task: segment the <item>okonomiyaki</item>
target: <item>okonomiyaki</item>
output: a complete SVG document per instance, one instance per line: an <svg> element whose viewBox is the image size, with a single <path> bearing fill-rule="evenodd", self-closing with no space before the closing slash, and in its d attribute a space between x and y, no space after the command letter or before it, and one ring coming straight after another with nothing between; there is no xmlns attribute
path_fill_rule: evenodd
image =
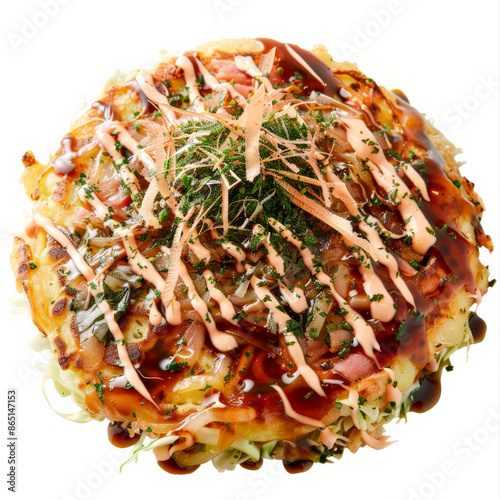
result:
<svg viewBox="0 0 500 500"><path fill-rule="evenodd" d="M165 55L153 69L117 75L88 110L76 120L47 165L38 162L31 151L23 156L22 184L34 207L23 238L16 236L11 260L18 288L29 300L33 321L54 354L45 372L63 396L70 394L81 410L65 417L78 421L109 419L109 437L116 446L134 446L132 460L142 451L153 449L159 464L169 472L188 473L210 460L220 470L259 467L263 459L281 459L290 472L305 469L366 445L379 450L390 444L382 426L412 410L424 411L432 405L427 388L458 348L472 344L481 321L469 311L488 289L488 270L479 262L479 247L493 248L480 223L484 207L471 182L460 174L456 148L398 91L388 91L349 63L336 63L322 45L309 50L268 39L215 41L178 56Z"/></svg>

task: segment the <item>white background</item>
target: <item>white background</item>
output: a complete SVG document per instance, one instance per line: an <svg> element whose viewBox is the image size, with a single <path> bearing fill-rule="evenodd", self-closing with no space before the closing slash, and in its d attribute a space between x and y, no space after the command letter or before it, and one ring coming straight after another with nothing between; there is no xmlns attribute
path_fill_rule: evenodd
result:
<svg viewBox="0 0 500 500"><path fill-rule="evenodd" d="M75 424L63 420L50 410L40 391L41 376L31 367L38 360L27 345L36 332L27 314L21 315L11 300L17 297L8 263L11 241L9 234L22 228L24 195L18 181L22 168L21 155L30 148L43 163L67 129L71 117L82 104L91 103L107 77L117 69L128 70L154 63L159 49L184 50L211 39L262 36L300 44L304 49L323 42L336 60L354 60L366 74L387 88L401 88L417 108L431 116L450 139L463 148L464 174L474 181L488 208L483 223L500 250L499 237L498 1L373 0L335 1L210 0L170 2L166 0L116 1L46 0L53 7L44 15L42 1L24 0L3 4L1 20L2 77L0 81L2 105L0 249L2 344L2 400L9 386L18 390L18 499L78 499L199 496L207 500L299 499L304 497L391 500L498 498L498 383L499 285L489 292L479 310L490 326L485 342L471 348L467 364L465 350L454 355L455 370L443 376L443 396L438 406L425 415L410 414L408 424L391 424L388 430L400 442L379 453L367 448L332 465L317 465L305 475L288 475L279 463L269 463L255 474L241 469L221 475L209 464L190 476L169 476L156 466L153 455L146 455L120 475L116 466L128 452L113 448L106 439L106 423ZM0 444L0 491L6 491L7 449ZM499 278L498 253L483 256L494 277ZM6 429L6 417L0 417L0 428Z"/></svg>

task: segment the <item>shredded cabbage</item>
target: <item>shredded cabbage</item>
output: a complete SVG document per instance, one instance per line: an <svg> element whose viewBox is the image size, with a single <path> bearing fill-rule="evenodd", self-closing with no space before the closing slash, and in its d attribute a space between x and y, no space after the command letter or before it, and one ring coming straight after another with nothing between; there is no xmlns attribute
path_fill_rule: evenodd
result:
<svg viewBox="0 0 500 500"><path fill-rule="evenodd" d="M212 460L215 466L219 471L232 470L239 464L248 460L258 461L260 457L260 450L255 444L238 436L228 449L217 454ZM177 440L179 436L170 435L159 438L145 446L143 443L147 434L143 434L140 440L135 446L129 459L120 466L120 473L124 466L133 461L137 461L139 452L149 451L164 445L171 444ZM196 442L216 447L219 439L220 430L206 427L201 427L195 434ZM271 450L276 441L272 445Z"/></svg>
<svg viewBox="0 0 500 500"><path fill-rule="evenodd" d="M37 368L43 368L42 392L52 410L62 417L68 420L79 423L86 423L93 420L100 421L104 420L104 415L99 415L94 417L86 410L84 393L79 388L79 382L77 376L70 370L62 370L53 355L51 353L51 358L45 366L41 365ZM72 413L63 413L56 410L52 405L47 395L45 388L45 382L49 379L53 381L54 386L57 392L63 397L71 396L72 399L81 409Z"/></svg>
<svg viewBox="0 0 500 500"><path fill-rule="evenodd" d="M270 441L263 444L261 450L261 456L266 459L272 459L272 453L278 442L277 440L273 440L275 441Z"/></svg>
<svg viewBox="0 0 500 500"><path fill-rule="evenodd" d="M48 364L36 366L43 372L42 391L50 407L60 416L74 422L84 423L94 420L100 421L105 420L103 416L92 417L86 409L84 399L84 394L79 388L79 382L77 376L70 370L62 370L53 354L50 350L48 354L49 360ZM262 457L266 459L273 459L273 451L284 443L277 440L262 443L258 446L250 441L238 436L233 442L229 448L217 454L211 461L219 472L235 469L237 465L249 460L256 462ZM366 402L359 406L357 414L361 430L373 431L382 424L395 418L405 418L407 409L411 406L411 396L420 386L419 380L402 393L401 403L388 411L380 412L379 408L372 403ZM151 441L148 445L144 445L147 434L143 433L133 449L130 458L120 466L120 473L125 465L138 460L139 452L150 451L158 447L171 444L178 440L178 436L168 435ZM56 390L62 397L70 397L81 409L73 413L62 413L54 409L46 393L45 382L51 379ZM344 434L354 426L351 416L349 403L348 399L338 400L343 405L338 419L327 427L333 432ZM202 427L195 432L196 442L216 448L219 440L220 430L214 428ZM30 344L34 351L46 351L48 342L46 338L37 336ZM437 361L441 366L460 346L452 346L443 350L439 353ZM318 435L316 429L307 437L320 445L319 439L312 439Z"/></svg>
<svg viewBox="0 0 500 500"><path fill-rule="evenodd" d="M123 467L132 461L137 462L139 452L152 450L157 447L166 445L171 444L177 440L178 436L170 435L172 436L165 436L152 441L146 446L143 443L146 437L146 433L142 433L141 437L134 447L130 456L129 459L120 466L120 472L122 472Z"/></svg>
<svg viewBox="0 0 500 500"><path fill-rule="evenodd" d="M234 449L239 450L245 453L255 461L259 460L260 456L260 450L255 444L243 438L238 436L228 449ZM195 437L197 442L207 444L213 446L217 446L218 440L219 440L220 430L206 427L202 427L195 432Z"/></svg>
<svg viewBox="0 0 500 500"><path fill-rule="evenodd" d="M239 450L230 448L220 453L212 459L212 463L219 472L223 472L227 470L231 471L235 470L236 466L246 461L251 457Z"/></svg>

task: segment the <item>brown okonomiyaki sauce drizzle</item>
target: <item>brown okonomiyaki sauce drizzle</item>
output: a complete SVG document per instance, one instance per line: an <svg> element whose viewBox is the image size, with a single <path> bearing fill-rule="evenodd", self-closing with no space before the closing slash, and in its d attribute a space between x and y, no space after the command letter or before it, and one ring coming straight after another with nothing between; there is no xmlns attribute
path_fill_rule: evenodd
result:
<svg viewBox="0 0 500 500"><path fill-rule="evenodd" d="M325 63L321 61L312 53L295 45L282 43L272 39L263 38L256 39L264 45L264 54L275 48L276 52L275 56L278 61L278 66L283 68L281 75L284 82L289 81L294 75L296 71L303 77L302 81L305 89L310 93L314 91L322 93L332 98L337 96L342 83L332 72ZM324 85L301 65L297 61L286 47L287 45L293 49L314 71L326 85Z"/></svg>
<svg viewBox="0 0 500 500"><path fill-rule="evenodd" d="M421 376L420 386L416 393L412 395L412 405L410 411L417 413L423 413L428 411L434 407L439 401L441 394L441 377L444 366L440 366L436 372L429 373L422 377Z"/></svg>
<svg viewBox="0 0 500 500"><path fill-rule="evenodd" d="M131 437L129 431L121 427L121 423L110 422L108 426L108 438L110 442L115 446L119 448L127 448L134 445L138 442L140 438L140 434L136 434Z"/></svg>
<svg viewBox="0 0 500 500"><path fill-rule="evenodd" d="M484 320L475 314L473 314L469 320L469 325L475 344L481 343L484 339L487 331L487 326Z"/></svg>
<svg viewBox="0 0 500 500"><path fill-rule="evenodd" d="M463 238L453 224L449 223L425 257L435 257L440 265L452 278L440 285L437 296L425 297L421 294L415 281L403 275L415 301L416 314L410 314L410 308L391 279L388 270L377 262L373 262L373 268L393 300L398 310L393 320L378 323L379 328L374 332L381 351L375 352L375 360L369 359L360 345L352 346L345 362L326 351L321 367L320 380L333 378L347 386L353 380L334 368L349 360L364 360L364 377L377 372L397 355L408 356L419 369L423 369L429 361L425 324L425 316L437 306L434 299L438 297L447 302L463 285L472 294L478 292L467 258L475 248ZM295 378L297 367L288 368L279 352L279 342L262 327L242 320L236 325L217 322L217 329L240 337L261 336L265 339L260 345L246 344L226 354L232 358L232 367L238 380L237 398L220 396L220 402L225 405L254 408L258 416L264 412L283 413L281 396L269 386L277 385L282 389L295 412L307 418L319 420L331 409L338 395L346 393L340 386L324 383L325 398L313 391L303 377ZM153 348L142 354L139 369L143 383L157 407L133 389L118 386L104 393L100 401L95 394L87 395L86 402L90 412L102 412L102 404L109 413L129 422L139 417L157 422L174 424L180 421L174 408L168 416L157 410L166 401L177 383L187 377L188 367L182 368L175 372L165 369L165 364L173 356L172 346L183 336L174 325L163 324L155 326L155 331L161 333ZM394 111L403 128L407 141L404 153L417 146L428 153L429 158L422 158L429 170L422 175L428 187L431 202L422 201L422 212L434 230L443 227L444 221L453 220L461 214L473 214L475 227L481 227L473 206L458 193L457 188L447 177L443 170L443 160L427 136L424 122L419 112L398 98ZM264 45L264 54L275 48L275 66L281 68L279 76L281 83L290 82L301 85L307 95L314 91L324 94L341 102L346 99L342 90L349 89L326 65L310 52L293 45L285 44L268 39L257 39ZM414 397L415 410L427 411L438 398L437 381L440 370L423 380L421 390ZM57 172L72 175L72 161L77 154L73 149L73 140L67 137L64 143L64 154L54 160L53 165ZM111 443L121 447L132 445L135 441L117 424L110 424L108 433ZM181 467L172 458L158 463L165 470L172 473L191 473L199 467ZM146 114L154 108L134 79L126 85L139 95L143 109L141 114ZM109 104L99 101L92 106L107 120L117 119L117 111ZM292 473L306 471L313 462L301 461L283 463L287 471ZM370 111L361 113L368 127L379 129L380 125L372 121ZM480 323L474 316L471 320L471 329L478 332L474 337L480 339ZM201 75L197 61L191 54L189 60L198 79ZM368 323L372 318L369 311L362 311L358 314ZM207 334L204 345L216 352ZM248 463L242 465L246 468L259 468L259 463ZM394 147L403 145L395 136ZM361 284L356 282L356 291L362 292ZM403 320L407 326L400 333ZM414 194L416 188L409 182Z"/></svg>
<svg viewBox="0 0 500 500"><path fill-rule="evenodd" d="M247 470L255 471L260 469L262 467L263 463L263 459L262 457L256 462L250 461L244 462L240 464L241 467Z"/></svg>
<svg viewBox="0 0 500 500"><path fill-rule="evenodd" d="M440 267L446 271L449 278L442 280L438 296L424 297L420 292L415 282L406 280L416 302L416 310L425 315L436 309L438 299L446 303L459 290L463 287L480 300L480 294L473 274L469 264L469 258L476 248L462 236L453 221L462 216L470 217L475 228L481 228L480 223L473 204L462 196L458 189L443 171L444 160L428 136L425 123L420 113L406 102L407 98L395 93L398 97L394 109L408 142L405 146L405 152L411 151L412 147L421 147L429 157L420 159L425 163L426 168L420 171L427 185L430 201L421 200L421 209L435 232L441 233L429 251L422 265L432 256L438 260ZM407 355L419 368L425 367L428 361L428 350L425 325L425 316L411 316L407 314L405 319L406 325L400 341L396 341L394 335L397 330L394 323L385 323L382 338L377 334L377 339L381 346L381 352L376 355L381 365L388 363L397 354ZM380 265L374 264L389 290L393 288ZM365 114L365 119L369 119L369 115Z"/></svg>
<svg viewBox="0 0 500 500"><path fill-rule="evenodd" d="M436 372L425 373L420 382L420 386L416 393L412 395L412 404L410 412L423 413L428 411L438 403L441 395L441 379L443 368L450 365L441 365ZM486 322L474 313L470 315L469 325L475 344L483 341L486 333Z"/></svg>
<svg viewBox="0 0 500 500"><path fill-rule="evenodd" d="M96 101L92 104L92 108L96 110L96 112L104 118L104 120L113 120L117 116L117 112L114 105L101 101Z"/></svg>
<svg viewBox="0 0 500 500"><path fill-rule="evenodd" d="M443 170L444 160L434 144L427 135L425 123L420 113L403 100L398 98L396 108L397 116L410 143L427 150L428 158L422 158L427 168L422 171L422 175L426 182L431 202L424 202L423 211L434 229L438 231L444 227L442 238L438 238L430 253L442 260L456 279L446 281L442 296L446 302L456 291L464 286L469 293L478 294L477 286L469 264L469 257L476 247L462 236L453 221L462 216L469 217L474 228L478 230L481 226L474 205L461 194L458 187L450 180Z"/></svg>
<svg viewBox="0 0 500 500"><path fill-rule="evenodd" d="M407 97L396 92L397 98L396 112L405 133L411 144L416 144L427 151L428 158L423 159L427 167L422 174L426 182L431 200L429 204L424 202L423 212L435 230L443 232L427 255L436 257L443 268L448 270L452 277L444 282L438 299L447 302L462 286L471 294L481 297L475 279L469 264L469 258L476 248L462 236L454 223L450 222L462 216L469 217L474 228L481 228L478 215L472 203L466 199L458 192L459 188L448 178L443 169L444 161L436 147L428 137L422 115L409 105ZM419 390L412 396L411 411L421 413L428 411L439 401L441 393L441 377L444 365L434 372L424 372ZM481 342L485 337L486 323L475 314L471 314L469 325L475 343ZM428 314L436 307L433 298L425 298L419 293L414 293L419 311Z"/></svg>
<svg viewBox="0 0 500 500"><path fill-rule="evenodd" d="M158 465L166 472L176 475L185 475L190 474L196 471L200 466L200 464L192 466L179 465L174 458L171 458L167 460L162 460L158 461Z"/></svg>
<svg viewBox="0 0 500 500"><path fill-rule="evenodd" d="M338 98L339 90L343 88L343 84L326 65L310 52L293 45L293 49L303 58L320 77L327 86L322 85L319 81L301 67L286 48L286 44L269 39L258 39L264 46L264 53L276 47L276 58L283 69L282 76L284 81L290 80L297 70L304 78L304 87L310 92L314 91ZM377 331L377 339L381 347L380 353L376 353L377 358L381 365L387 364L398 354L408 356L419 368L423 368L428 362L428 349L425 332L425 318L415 322L411 316L410 321L406 321L406 329L400 342L395 339L395 334L398 328L395 322L384 323L384 329L383 336ZM383 279L384 284L389 290L394 288L384 269L380 265L373 263L376 271ZM422 128L416 132L421 133L428 139L425 130L425 124L420 119L419 124ZM415 109L408 106L408 112L420 117L420 115ZM420 312L427 313L424 301L418 305L424 310L419 309ZM354 348L351 352L363 353L363 349L359 346ZM443 177L447 178L440 166L438 168ZM415 290L414 296L420 296L419 291ZM364 113L365 118L370 118L370 114ZM456 187L449 180L447 181L452 187ZM434 226L434 221L428 219L430 223ZM426 217L429 213L424 210ZM378 125L372 122L373 127ZM426 202L426 207L430 206Z"/></svg>
<svg viewBox="0 0 500 500"><path fill-rule="evenodd" d="M286 461L285 460L283 464L286 471L291 474L294 474L306 472L312 467L313 463L312 461L304 460L298 460L293 462Z"/></svg>
<svg viewBox="0 0 500 500"><path fill-rule="evenodd" d="M66 135L61 141L61 146L63 153L52 161L52 164L56 172L62 174L67 174L74 170L75 167L73 163L73 160L78 157L78 152L74 150L76 141L74 135Z"/></svg>

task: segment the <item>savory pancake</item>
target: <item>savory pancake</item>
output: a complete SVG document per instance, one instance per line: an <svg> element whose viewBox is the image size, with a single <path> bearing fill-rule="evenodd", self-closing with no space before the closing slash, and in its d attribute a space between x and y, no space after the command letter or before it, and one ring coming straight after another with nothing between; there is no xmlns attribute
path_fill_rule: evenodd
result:
<svg viewBox="0 0 500 500"><path fill-rule="evenodd" d="M283 460L289 471L341 455L346 446L353 452L365 444L379 450L389 444L382 425L412 409L422 411L432 405L419 390L422 381L439 373L456 349L471 344L470 309L488 289L488 272L479 260L479 246L493 249L479 222L484 208L473 184L460 174L455 147L414 108L400 91L388 91L347 63L336 63L321 45L310 51L267 39L212 42L178 57L166 57L151 71L142 70L117 78L75 123L48 165L39 164L30 151L23 156L25 193L33 200L33 216L26 226L26 239L16 238L11 259L19 290L27 294L34 323L48 340L55 357L47 372L64 395L70 393L82 410L66 417L79 421L110 419L109 438L118 446L136 445L136 450L153 449L162 468L188 473L211 459L219 470L258 466L262 457Z"/></svg>

